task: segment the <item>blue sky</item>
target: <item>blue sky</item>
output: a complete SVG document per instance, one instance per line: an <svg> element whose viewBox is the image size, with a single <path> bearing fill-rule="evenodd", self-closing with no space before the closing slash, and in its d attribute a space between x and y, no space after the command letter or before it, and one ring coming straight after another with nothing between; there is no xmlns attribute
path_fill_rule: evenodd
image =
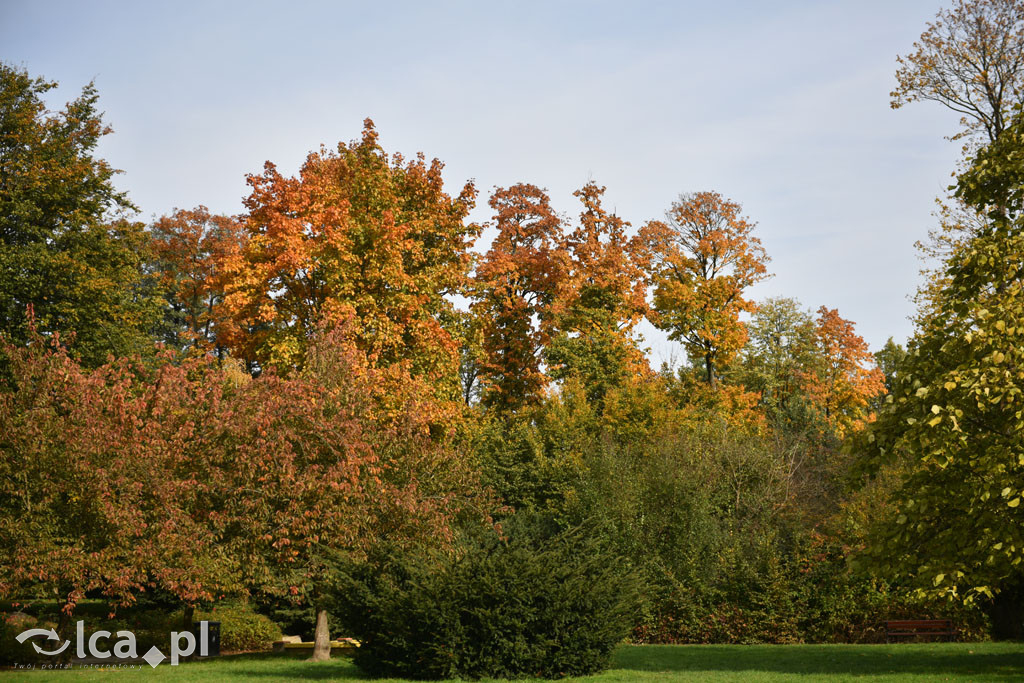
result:
<svg viewBox="0 0 1024 683"><path fill-rule="evenodd" d="M957 131L957 117L931 102L890 110L896 54L905 54L942 5L934 0L834 2L517 3L177 2L65 2L0 0L0 59L62 83L50 105L57 107L95 79L107 120L114 128L100 152L124 173L118 179L147 218L203 203L218 212L240 213L246 174L258 172L266 159L293 173L310 150L357 137L364 117L374 118L386 150L441 158L453 192L471 177L482 192L476 219L487 220L486 196L493 187L524 181L546 187L562 213L578 211L570 192L592 179L608 187L606 201L635 226L661 216L681 191L715 190L742 204L771 258L774 278L752 290L753 297L793 296L807 308L836 307L877 350L888 337L907 338L920 266L913 246L933 224L934 199L950 184L959 146L943 138ZM654 363L670 358L675 346L647 327Z"/></svg>

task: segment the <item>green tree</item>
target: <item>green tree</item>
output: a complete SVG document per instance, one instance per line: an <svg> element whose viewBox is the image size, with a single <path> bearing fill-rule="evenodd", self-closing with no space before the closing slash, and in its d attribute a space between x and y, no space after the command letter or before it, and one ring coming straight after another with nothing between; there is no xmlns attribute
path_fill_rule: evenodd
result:
<svg viewBox="0 0 1024 683"><path fill-rule="evenodd" d="M43 334L60 333L65 339L74 332L73 353L91 366L101 364L108 354L124 355L150 346L149 334L159 319L161 302L143 276L148 238L142 224L125 219L134 208L125 194L115 190L112 179L116 171L93 153L100 139L111 131L97 110L98 93L92 83L83 88L81 95L59 112L48 112L42 96L57 83L30 77L28 72L0 63L0 331L19 343L26 343L31 336L28 310L33 311L36 329Z"/></svg>
<svg viewBox="0 0 1024 683"><path fill-rule="evenodd" d="M792 416L801 403L802 389L801 372L819 362L814 318L802 308L797 300L790 298L770 298L760 303L747 326L749 339L743 355L739 378L744 386L761 394L760 402L770 417L781 419Z"/></svg>
<svg viewBox="0 0 1024 683"><path fill-rule="evenodd" d="M994 615L1012 615L1009 621L996 619L997 634L1024 636L1020 606L1024 577L1021 562L1024 551L1024 439L1024 342L1024 221L998 212L981 232L959 247L947 262L947 285L936 294L935 310L920 320L883 412L867 436L873 468L895 463L914 463L895 496L897 516L876 528L871 558L885 571L913 582L922 590L972 601L983 597ZM973 194L971 181L992 157L986 153L960 180L960 191L979 205L999 204L999 198Z"/></svg>

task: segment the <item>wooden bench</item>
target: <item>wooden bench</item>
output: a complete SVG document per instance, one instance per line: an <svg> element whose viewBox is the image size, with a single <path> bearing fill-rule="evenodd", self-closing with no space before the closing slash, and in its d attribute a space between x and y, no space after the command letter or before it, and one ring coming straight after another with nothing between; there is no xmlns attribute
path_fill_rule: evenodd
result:
<svg viewBox="0 0 1024 683"><path fill-rule="evenodd" d="M958 631L953 625L951 620L945 619L933 619L931 620L896 620L886 621L886 639L887 643L899 638L914 638L922 636L931 637L941 637L951 641L955 640Z"/></svg>

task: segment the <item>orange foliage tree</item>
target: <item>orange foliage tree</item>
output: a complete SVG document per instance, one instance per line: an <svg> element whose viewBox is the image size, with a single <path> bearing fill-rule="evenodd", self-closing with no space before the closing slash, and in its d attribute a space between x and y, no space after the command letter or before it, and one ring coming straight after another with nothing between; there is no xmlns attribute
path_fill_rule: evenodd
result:
<svg viewBox="0 0 1024 683"><path fill-rule="evenodd" d="M539 399L548 380L541 366L541 355L551 338L556 317L556 304L568 272L567 256L562 247L561 221L550 205L548 194L534 185L518 184L511 187L497 189L489 200L498 234L476 271L474 289L477 300L472 307L482 326L482 347L481 372L484 385L482 400L487 405L509 410Z"/></svg>
<svg viewBox="0 0 1024 683"><path fill-rule="evenodd" d="M818 311L816 323L816 335L820 354L818 363L802 373L807 393L822 412L827 422L841 435L861 427L870 417L869 405L872 399L885 391L885 376L875 365L875 360L863 338L856 334L853 322L840 317L837 310L821 306Z"/></svg>
<svg viewBox="0 0 1024 683"><path fill-rule="evenodd" d="M746 327L739 319L740 313L753 311L756 305L743 297L745 289L769 277L766 266L769 259L757 238L752 235L754 225L741 215L741 206L714 192L683 194L667 213L668 222L652 221L641 230L641 239L650 261L650 277L655 288L653 321L659 328L669 331L671 339L682 341L691 357L703 364L708 384L713 388L716 384L716 370L728 364L747 341Z"/></svg>
<svg viewBox="0 0 1024 683"><path fill-rule="evenodd" d="M191 210L178 210L157 220L150 228L151 244L156 261L157 274L169 305L166 340L175 345L203 350L214 348L218 357L223 357L224 348L216 343L216 334L221 322L217 317L223 314L224 264L238 257L244 245L245 234L238 218L211 214L204 205Z"/></svg>
<svg viewBox="0 0 1024 683"><path fill-rule="evenodd" d="M244 224L248 239L243 251L228 263L224 305L232 322L220 336L236 355L260 367L301 367L308 342L321 321L352 320L355 340L378 363L408 362L415 374L449 378L455 388L459 347L445 325L455 315L446 295L463 289L470 262L468 250L480 228L465 221L477 194L471 182L454 198L444 191L441 161L427 162L421 154L409 162L397 153L389 158L379 144L373 123L367 118L361 140L309 154L297 177L285 177L268 161L262 174L248 177L252 192L246 201Z"/></svg>
<svg viewBox="0 0 1024 683"><path fill-rule="evenodd" d="M558 298L558 332L546 354L552 378L563 379L574 376L582 380L591 399L601 399L609 387L620 384L630 376L649 371L646 360L631 332L647 311L643 253L635 239L629 239L625 233L630 224L602 207L601 199L606 189L591 182L573 194L583 203L578 226L564 239L564 248L570 264L567 281Z"/></svg>

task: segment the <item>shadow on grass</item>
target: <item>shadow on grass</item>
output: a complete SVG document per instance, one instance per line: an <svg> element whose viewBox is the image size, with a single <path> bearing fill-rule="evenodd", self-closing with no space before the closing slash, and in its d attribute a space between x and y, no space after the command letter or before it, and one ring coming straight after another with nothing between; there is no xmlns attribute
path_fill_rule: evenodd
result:
<svg viewBox="0 0 1024 683"><path fill-rule="evenodd" d="M272 653L226 655L209 662L196 662L198 666L212 665L211 669L216 668L216 674L223 677L283 680L366 680L367 678L352 662L350 658L336 656L327 662L311 663L306 656L295 656Z"/></svg>
<svg viewBox="0 0 1024 683"><path fill-rule="evenodd" d="M614 669L643 672L765 672L785 674L824 675L875 675L892 674L980 676L1024 680L1024 643L926 643L921 644L865 645L764 645L742 646L719 645L681 646L627 646L616 651L612 665Z"/></svg>

